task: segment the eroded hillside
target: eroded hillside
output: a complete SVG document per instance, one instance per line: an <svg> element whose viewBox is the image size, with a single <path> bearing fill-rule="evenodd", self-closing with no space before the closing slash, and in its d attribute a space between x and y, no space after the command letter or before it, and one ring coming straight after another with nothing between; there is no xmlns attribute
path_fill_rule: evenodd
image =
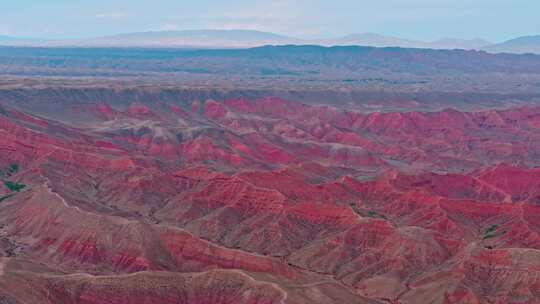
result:
<svg viewBox="0 0 540 304"><path fill-rule="evenodd" d="M0 112L0 166L5 180L0 209L0 301L8 303L504 303L540 303L540 146L540 108L533 103L500 101L499 106L455 104L453 108L432 107L431 111L418 111L405 103L383 104L383 111L367 111L365 106L336 102L302 102L264 95L264 90L251 97L227 96L222 92L177 95L155 89L115 92L78 89L36 91L12 88L3 91Z"/></svg>

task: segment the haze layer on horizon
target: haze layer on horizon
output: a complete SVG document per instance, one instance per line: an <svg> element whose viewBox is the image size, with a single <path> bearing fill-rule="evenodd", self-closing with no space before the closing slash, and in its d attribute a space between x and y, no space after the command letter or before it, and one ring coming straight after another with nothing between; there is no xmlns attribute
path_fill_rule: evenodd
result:
<svg viewBox="0 0 540 304"><path fill-rule="evenodd" d="M159 30L212 29L245 29L266 31L303 38L319 38L369 32L414 39L431 40L447 37L470 39L477 38L499 41L540 32L540 19L536 16L540 9L540 2L533 0L411 0L407 1L397 0L366 1L350 0L278 0L270 1L250 0L212 1L208 0L190 1L164 0L145 1L141 0L109 0L79 1L57 0L46 1L36 0L20 0L3 3L0 13L0 35L56 39L96 37L120 33Z"/></svg>

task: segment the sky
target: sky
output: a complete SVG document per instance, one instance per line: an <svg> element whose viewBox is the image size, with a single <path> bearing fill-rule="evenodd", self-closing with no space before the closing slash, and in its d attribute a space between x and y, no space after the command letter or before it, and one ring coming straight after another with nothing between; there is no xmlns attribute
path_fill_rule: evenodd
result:
<svg viewBox="0 0 540 304"><path fill-rule="evenodd" d="M39 38L52 38L57 39L94 37L121 33L162 30L207 29L248 29L272 32L302 38L325 38L367 32L412 39L431 40L450 37L457 38L481 38L497 42L525 35L540 35L540 0L313 0L222 0L218 1L202 0L189 1L179 0L0 0L0 35Z"/></svg>

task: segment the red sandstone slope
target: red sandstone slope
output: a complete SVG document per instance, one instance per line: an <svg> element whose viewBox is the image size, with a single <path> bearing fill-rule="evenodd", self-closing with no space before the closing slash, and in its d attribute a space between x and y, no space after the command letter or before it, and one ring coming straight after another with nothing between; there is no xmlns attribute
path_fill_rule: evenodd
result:
<svg viewBox="0 0 540 304"><path fill-rule="evenodd" d="M0 167L4 184L0 198L0 302L13 303L540 303L540 213L538 183L540 107L470 112L451 110L428 113L360 113L323 106L310 106L272 98L256 100L192 101L172 105L146 102L123 105L103 103L65 107L64 113L47 113L41 106L29 114L8 105L0 108Z"/></svg>

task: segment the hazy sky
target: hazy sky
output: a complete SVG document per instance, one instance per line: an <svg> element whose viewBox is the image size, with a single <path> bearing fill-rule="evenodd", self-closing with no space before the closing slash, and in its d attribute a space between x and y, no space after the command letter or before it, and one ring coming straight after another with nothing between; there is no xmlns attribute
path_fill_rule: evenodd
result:
<svg viewBox="0 0 540 304"><path fill-rule="evenodd" d="M428 40L446 37L469 38L479 37L495 41L499 41L523 35L540 34L540 0L374 0L370 1L356 0L223 0L219 1L201 0L190 1L176 0L0 0L0 34L18 36L56 38L78 38L128 32L156 30L207 29L254 29L301 37L326 37L354 33L373 32L407 38Z"/></svg>

